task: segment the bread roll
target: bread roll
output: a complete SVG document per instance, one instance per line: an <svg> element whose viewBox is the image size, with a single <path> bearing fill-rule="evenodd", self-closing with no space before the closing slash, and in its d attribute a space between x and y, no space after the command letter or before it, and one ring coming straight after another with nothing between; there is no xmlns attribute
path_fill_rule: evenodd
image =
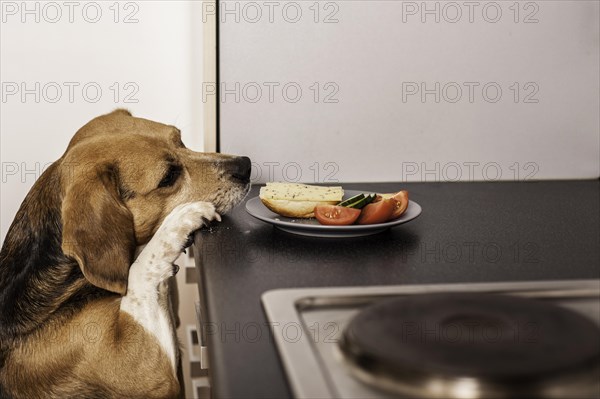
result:
<svg viewBox="0 0 600 399"><path fill-rule="evenodd" d="M260 189L260 199L267 208L276 213L282 216L293 218L309 218L314 217L314 208L320 204L330 204L334 205L340 202L344 194L342 187L332 187L316 186L292 183L266 183L268 184Z"/></svg>
<svg viewBox="0 0 600 399"><path fill-rule="evenodd" d="M310 218L314 217L314 208L320 204L330 204L335 205L340 201L303 201L279 200L264 198L260 198L264 205L272 211L282 216L293 218Z"/></svg>

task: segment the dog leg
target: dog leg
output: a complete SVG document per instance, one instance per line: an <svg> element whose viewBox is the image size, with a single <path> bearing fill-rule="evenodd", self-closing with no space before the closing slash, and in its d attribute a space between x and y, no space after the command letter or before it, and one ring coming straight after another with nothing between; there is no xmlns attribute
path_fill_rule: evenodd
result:
<svg viewBox="0 0 600 399"><path fill-rule="evenodd" d="M156 338L167 355L173 367L173 373L177 372L179 350L170 307L167 296L168 292L166 280L178 271L178 267L173 264L183 250L191 233L213 220L221 220L213 205L207 202L195 202L177 206L165 219L153 237L139 255L129 270L127 294L121 299L120 309L130 315Z"/></svg>

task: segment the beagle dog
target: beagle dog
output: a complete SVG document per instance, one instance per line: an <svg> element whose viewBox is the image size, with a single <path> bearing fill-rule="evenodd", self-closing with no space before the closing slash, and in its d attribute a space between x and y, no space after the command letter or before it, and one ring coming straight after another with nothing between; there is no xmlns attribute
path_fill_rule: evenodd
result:
<svg viewBox="0 0 600 399"><path fill-rule="evenodd" d="M184 146L178 128L131 116L127 110L118 110L91 120L76 133L63 156L42 174L24 200L8 232L0 254L0 398L175 398L181 390L177 376L179 350L166 282L178 269L174 262L191 240L194 231L214 221L242 200L250 188L250 160L246 157L194 152ZM144 244L145 248L136 256L136 248Z"/></svg>

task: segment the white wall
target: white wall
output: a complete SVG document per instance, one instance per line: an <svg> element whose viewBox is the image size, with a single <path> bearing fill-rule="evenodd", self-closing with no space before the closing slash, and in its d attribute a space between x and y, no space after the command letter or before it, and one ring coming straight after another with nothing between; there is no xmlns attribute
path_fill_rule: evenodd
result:
<svg viewBox="0 0 600 399"><path fill-rule="evenodd" d="M117 107L126 107L138 116L176 125L182 129L184 141L191 148L202 150L202 106L200 93L202 70L202 31L198 6L189 1L153 1L119 2L117 16L114 2L75 2L70 21L69 8L62 2L55 2L60 7L48 6L51 2L3 1L0 48L2 93L0 125L2 171L0 236L2 240L22 200L45 166L61 155L75 131L93 117L110 111ZM40 95L28 94L22 99L21 84ZM56 85L62 88L62 97L57 99ZM69 84L75 85L72 98L69 98ZM94 87L101 87L102 93L97 97ZM84 94L82 88L89 83L89 92ZM34 13L24 13L23 4ZM13 95L15 84L20 92ZM34 89L36 82L40 82L39 90ZM119 98L114 97L118 86ZM98 19L96 9L102 12ZM57 10L63 15L58 18Z"/></svg>
<svg viewBox="0 0 600 399"><path fill-rule="evenodd" d="M203 147L201 83L202 75L202 29L200 4L189 1L150 1L120 2L116 23L114 1L78 2L72 13L73 23L69 22L69 8L59 1L62 17L55 23L50 22L57 17L56 8L43 7L51 2L29 1L26 6L35 14L23 14L22 1L1 3L2 19L0 31L0 79L2 83L2 96L0 107L0 155L2 166L0 236L2 241L22 200L44 168L62 154L75 131L93 117L109 112L118 107L127 107L134 115L176 125L182 130L183 139L187 146L200 151ZM192 349L188 343L187 330L195 325L194 301L197 296L197 285L185 284L185 272L177 275L180 293L180 339L185 344L183 365L185 375L190 376L189 353ZM35 92L35 82L40 82L39 101L33 93L21 98L21 83ZM191 266L192 260L183 255L178 263L184 267ZM188 378L186 385L186 397L193 397L193 387ZM56 94L55 85L62 87L62 97L55 102ZM100 87L103 93L96 100L93 86ZM75 84L72 101L69 97L68 84ZM97 23L89 22L96 19L96 4L102 13ZM89 91L85 98L81 88L90 83ZM20 91L12 96L15 83ZM119 98L113 97L118 86Z"/></svg>
<svg viewBox="0 0 600 399"><path fill-rule="evenodd" d="M221 125L222 151L246 154L255 161L255 180L348 181L426 181L597 178L600 174L599 2L595 1L478 1L474 2L424 1L372 1L277 2L274 8L258 1L258 7L246 2L226 1L221 13L221 75L224 86ZM302 88L302 95L297 98L294 86ZM434 92L421 97L423 87ZM287 99L282 89L289 83ZM275 88L272 99L269 95L269 86ZM469 85L475 89L470 100ZM321 90L315 102L316 87Z"/></svg>

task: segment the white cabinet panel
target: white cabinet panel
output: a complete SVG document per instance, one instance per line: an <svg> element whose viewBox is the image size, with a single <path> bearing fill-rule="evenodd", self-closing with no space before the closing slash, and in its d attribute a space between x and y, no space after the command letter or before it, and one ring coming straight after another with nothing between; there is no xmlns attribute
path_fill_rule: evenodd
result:
<svg viewBox="0 0 600 399"><path fill-rule="evenodd" d="M272 2L244 2L224 1L220 9L221 151L248 155L254 160L254 180L325 181L425 181L593 178L599 176L599 5L598 1L477 2L327 1Z"/></svg>

